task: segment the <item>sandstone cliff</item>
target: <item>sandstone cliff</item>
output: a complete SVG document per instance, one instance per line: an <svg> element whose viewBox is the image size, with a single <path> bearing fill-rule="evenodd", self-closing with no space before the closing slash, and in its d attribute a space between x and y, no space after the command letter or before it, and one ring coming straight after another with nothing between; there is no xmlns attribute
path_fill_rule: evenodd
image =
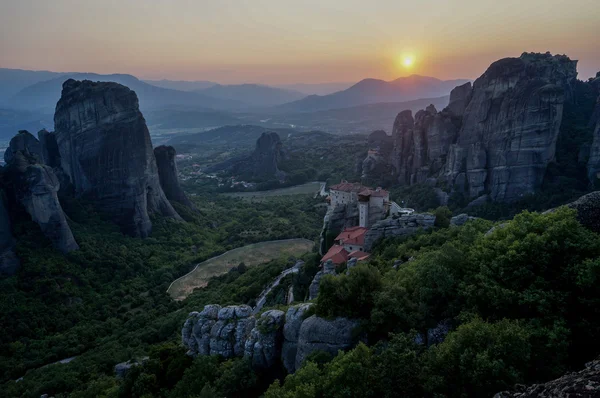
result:
<svg viewBox="0 0 600 398"><path fill-rule="evenodd" d="M598 94L598 98L594 112L590 121L590 126L593 130L593 137L588 163L588 177L592 186L599 186L598 182L600 181L600 73L599 71L596 77L591 83Z"/></svg>
<svg viewBox="0 0 600 398"><path fill-rule="evenodd" d="M525 53L517 58L506 58L493 63L482 76L474 82L457 87L452 91L448 107L439 112L432 106L416 113L414 119L410 111L402 111L396 119L393 130L394 150L391 160L401 184L423 183L427 180L435 181L449 192L459 192L472 199L481 198L497 201L513 201L540 188L548 165L555 158L556 146L562 119L564 102L573 100L572 85L576 78L576 62L563 55ZM600 137L596 142L597 151L591 150L590 163L600 167ZM590 166L590 174L596 173L594 166ZM593 161L595 154L599 160Z"/></svg>
<svg viewBox="0 0 600 398"><path fill-rule="evenodd" d="M148 236L152 227L149 214L156 213L175 218L180 218L168 201L160 185L157 167L146 123L139 109L138 98L134 92L120 84L85 81L77 81L70 79L63 84L62 95L57 105L55 116L56 140L61 156L61 166L72 182L75 194L89 198L103 212L113 218L126 234L143 237Z"/></svg>
<svg viewBox="0 0 600 398"><path fill-rule="evenodd" d="M524 54L520 57L503 59L493 63L483 75L475 81L471 99L466 107L457 141L448 154L447 177L450 184L467 193L469 197L474 198L487 193L493 201L514 201L527 193L533 193L540 188L548 163L554 159L556 143L562 118L563 104L571 92L570 85L577 76L576 63L565 56L545 54Z"/></svg>
<svg viewBox="0 0 600 398"><path fill-rule="evenodd" d="M23 206L34 222L38 224L43 232L52 242L55 247L64 253L79 249L58 199L57 193L60 187L60 182L51 168L42 163L42 153L39 141L27 131L22 131L11 140L9 147L5 153L5 159L7 163L5 177L8 188L15 200Z"/></svg>
<svg viewBox="0 0 600 398"><path fill-rule="evenodd" d="M287 313L277 310L266 311L257 318L251 314L251 308L245 305L224 307L216 305L207 305L202 312L191 312L182 329L182 343L188 350L189 355L219 355L228 358L244 356L249 359L255 369L263 369L275 366L281 362L290 373L294 372L302 363L309 354L318 350L325 351L335 355L338 351L351 348L355 342L354 330L358 325L357 321L341 318L327 320L313 315L305 319L311 304L302 304L288 308Z"/></svg>
<svg viewBox="0 0 600 398"><path fill-rule="evenodd" d="M435 217L433 214L425 213L420 214L414 213L413 214L403 215L399 217L389 217L374 224L367 232L365 236L364 249L366 251L370 251L377 240L389 237L404 236L416 233L419 229L427 229L433 227L435 223Z"/></svg>
<svg viewBox="0 0 600 398"><path fill-rule="evenodd" d="M165 145L154 148L154 153L157 165L160 184L167 198L171 201L177 202L192 209L196 208L186 195L180 185L177 166L175 159L176 151L172 146L163 146Z"/></svg>

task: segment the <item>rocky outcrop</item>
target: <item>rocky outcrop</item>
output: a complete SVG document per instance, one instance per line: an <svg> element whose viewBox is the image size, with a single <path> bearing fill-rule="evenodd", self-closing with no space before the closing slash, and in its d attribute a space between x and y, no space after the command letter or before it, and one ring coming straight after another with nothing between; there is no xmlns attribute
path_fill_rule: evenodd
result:
<svg viewBox="0 0 600 398"><path fill-rule="evenodd" d="M317 272L312 281L309 287L309 301L317 298L319 292L319 288L322 278L326 275L336 275L336 267L332 260L327 260L323 265L321 271Z"/></svg>
<svg viewBox="0 0 600 398"><path fill-rule="evenodd" d="M207 305L202 312L191 312L182 329L182 337L183 345L189 349L188 353L192 355L222 355L225 359L243 355L246 341L255 325L255 319L252 315L252 308L247 305L223 307L216 305Z"/></svg>
<svg viewBox="0 0 600 398"><path fill-rule="evenodd" d="M465 224L467 222L475 219L478 217L473 217L468 215L468 214L463 213L456 216L452 217L450 221L450 225L455 226L461 226Z"/></svg>
<svg viewBox="0 0 600 398"><path fill-rule="evenodd" d="M416 113L414 119L410 110L401 112L396 118L393 131L394 143L393 165L398 175L399 182L407 184L424 183L429 177L439 174L446 162L446 157L451 145L455 143L458 131L457 123L452 113L446 109L439 113L434 106L430 106Z"/></svg>
<svg viewBox="0 0 600 398"><path fill-rule="evenodd" d="M177 166L175 159L176 151L172 146L166 146L162 145L155 148L154 151L154 155L156 159L160 184L167 198L171 201L177 202L192 209L196 208L186 195L180 185Z"/></svg>
<svg viewBox="0 0 600 398"><path fill-rule="evenodd" d="M15 242L12 232L10 218L7 210L4 190L0 189L0 275L13 275L17 270L20 264L19 260L16 255L14 250Z"/></svg>
<svg viewBox="0 0 600 398"><path fill-rule="evenodd" d="M399 217L389 217L374 224L367 232L365 237L364 250L366 251L370 251L376 241L382 238L410 235L415 233L421 229L427 229L433 227L435 222L435 217L433 214L425 213L414 213L412 214L406 214Z"/></svg>
<svg viewBox="0 0 600 398"><path fill-rule="evenodd" d="M595 109L592 115L589 125L593 132L588 163L588 177L591 185L597 187L600 180L600 72L598 72L597 76L591 83L598 93L598 97Z"/></svg>
<svg viewBox="0 0 600 398"><path fill-rule="evenodd" d="M600 396L600 358L586 364L584 369L580 371L569 373L557 379L541 384L537 384L530 386L517 385L512 391L506 391L495 394L493 398L540 398L544 397L551 398L590 398Z"/></svg>
<svg viewBox="0 0 600 398"><path fill-rule="evenodd" d="M306 317L312 304L306 303L290 307L286 313L278 310L268 310L257 319L250 314L250 306L237 306L221 307L217 305L207 305L202 312L191 312L182 329L182 343L188 350L188 355L220 355L227 358L246 356L256 370L270 368L281 362L290 373L298 369L308 355L318 350L328 352L334 355L339 351L351 348L356 342L355 329L358 325L358 321L344 318L329 320L314 316Z"/></svg>
<svg viewBox="0 0 600 398"><path fill-rule="evenodd" d="M314 315L303 321L299 332L295 368L298 369L309 355L316 351L322 351L327 352L336 356L339 350L346 350L352 347L356 341L354 330L358 325L358 321L340 317L333 320L328 320Z"/></svg>
<svg viewBox="0 0 600 398"><path fill-rule="evenodd" d="M460 86L455 87L450 94L449 103L447 108L449 112L456 116L462 117L464 115L466 108L469 103L471 99L472 93L472 86L471 81Z"/></svg>
<svg viewBox="0 0 600 398"><path fill-rule="evenodd" d="M257 140L255 149L252 155L252 159L254 174L257 177L274 176L280 178L282 178L285 174L278 169L278 165L284 156L282 145L279 135L275 132L264 132Z"/></svg>
<svg viewBox="0 0 600 398"><path fill-rule="evenodd" d="M124 378L131 369L135 367L141 366L148 361L149 357L144 357L139 360L133 359L125 362L119 363L114 366L114 372L116 377L120 378Z"/></svg>
<svg viewBox="0 0 600 398"><path fill-rule="evenodd" d="M540 188L548 163L554 159L556 143L562 119L563 104L571 94L571 82L577 77L576 62L559 55L524 53L521 57L503 59L493 63L483 75L473 83L472 97L464 112L462 123L456 144L449 150L446 173L449 184L459 191L465 192L468 197L475 198L487 193L493 201L513 201Z"/></svg>
<svg viewBox="0 0 600 398"><path fill-rule="evenodd" d="M245 349L244 356L250 359L253 367L256 369L266 369L272 367L280 360L283 338L283 327L285 319L285 312L278 310L269 310L262 314L260 318L257 320L256 325L252 330L249 337L245 343Z"/></svg>
<svg viewBox="0 0 600 398"><path fill-rule="evenodd" d="M7 163L5 176L8 187L16 201L23 206L34 222L38 224L43 232L51 241L56 248L64 253L79 249L58 199L57 193L60 187L60 182L50 167L42 164L41 146L36 138L26 131L22 131L14 137L5 153L5 159Z"/></svg>
<svg viewBox="0 0 600 398"><path fill-rule="evenodd" d="M449 105L439 113L433 106L416 113L414 118L409 110L398 114L393 128L394 150L391 159L399 182L403 184L423 183L431 179L448 192L456 192L470 199L485 197L493 201L514 201L540 188L549 163L554 160L563 111L563 104L574 97L572 85L576 78L576 62L562 55L524 53L519 58L506 58L493 63L473 85L469 83L457 87L451 92ZM600 131L596 131L597 138L591 148L588 172L591 180L600 170Z"/></svg>
<svg viewBox="0 0 600 398"><path fill-rule="evenodd" d="M126 87L116 83L77 81L70 79L63 84L62 95L57 105L54 119L56 131L55 135L61 158L61 166L72 182L75 194L86 197L93 201L98 209L111 217L127 234L143 237L148 236L152 226L149 214L155 213L174 218L180 218L167 199L160 185L157 167L146 123L139 109L138 99L135 93Z"/></svg>
<svg viewBox="0 0 600 398"><path fill-rule="evenodd" d="M306 313L312 305L311 303L308 303L290 307L286 313L285 324L283 330L284 339L281 352L281 356L282 364L289 373L293 373L296 369L296 359L299 335L301 326L304 321Z"/></svg>

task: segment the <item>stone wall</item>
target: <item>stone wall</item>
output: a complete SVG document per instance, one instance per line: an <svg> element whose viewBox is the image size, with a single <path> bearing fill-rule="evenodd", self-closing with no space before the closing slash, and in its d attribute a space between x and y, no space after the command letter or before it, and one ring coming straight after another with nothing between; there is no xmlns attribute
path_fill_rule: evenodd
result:
<svg viewBox="0 0 600 398"><path fill-rule="evenodd" d="M435 222L435 217L433 214L425 213L415 213L407 215L403 215L399 217L389 217L376 223L366 232L364 250L366 251L370 251L376 241L383 238L409 235L414 233L421 229L427 229L433 227Z"/></svg>

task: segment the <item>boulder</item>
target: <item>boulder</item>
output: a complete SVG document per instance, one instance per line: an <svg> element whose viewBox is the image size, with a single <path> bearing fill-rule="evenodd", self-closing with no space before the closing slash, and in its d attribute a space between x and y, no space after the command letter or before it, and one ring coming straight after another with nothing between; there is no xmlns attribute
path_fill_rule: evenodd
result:
<svg viewBox="0 0 600 398"><path fill-rule="evenodd" d="M422 229L433 228L435 221L435 217L433 214L425 213L413 213L411 214L405 214L397 218L391 217L387 218L376 223L368 230L365 236L364 250L368 252L371 250L375 242L382 238L401 236L411 235Z"/></svg>
<svg viewBox="0 0 600 398"><path fill-rule="evenodd" d="M312 306L311 302L290 307L288 310L285 317L285 324L283 328L283 335L284 339L281 352L281 358L283 365L289 373L293 373L296 369L295 366L296 362L297 348L298 340L301 326L304 320L306 313Z"/></svg>
<svg viewBox="0 0 600 398"><path fill-rule="evenodd" d="M186 195L180 185L177 166L175 159L176 155L175 149L171 146L160 145L154 149L154 155L156 159L160 184L167 198L171 201L177 202L192 209L196 208Z"/></svg>
<svg viewBox="0 0 600 398"><path fill-rule="evenodd" d="M258 369L267 369L275 365L280 360L283 337L283 327L285 319L285 312L278 310L269 310L262 314L260 318L256 321L256 325L252 330L249 337L245 343L245 350L244 355L251 360L253 368Z"/></svg>
<svg viewBox="0 0 600 398"><path fill-rule="evenodd" d="M355 343L354 329L359 325L358 321L340 317L333 320L328 320L314 315L303 321L298 335L297 352L295 362L295 369L299 368L307 357L312 353L316 351L323 351L335 356L339 350L346 350L352 347Z"/></svg>
<svg viewBox="0 0 600 398"><path fill-rule="evenodd" d="M149 214L154 213L180 219L167 199L160 185L157 167L147 126L139 107L137 95L125 86L110 82L77 81L70 79L63 83L62 95L57 105L54 118L56 140L61 157L61 166L71 181L76 195L83 196L94 202L97 208L112 218L124 232L133 236L145 237L150 234L152 225Z"/></svg>

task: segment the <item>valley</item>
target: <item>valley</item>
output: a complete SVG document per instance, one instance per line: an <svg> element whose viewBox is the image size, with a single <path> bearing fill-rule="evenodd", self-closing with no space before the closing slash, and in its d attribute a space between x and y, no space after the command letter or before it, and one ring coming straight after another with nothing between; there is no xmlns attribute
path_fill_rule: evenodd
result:
<svg viewBox="0 0 600 398"><path fill-rule="evenodd" d="M303 97L284 104L260 103L251 111L232 95L253 93L258 87L201 86L185 91L175 81L156 88L132 76L112 75L97 81L57 76L16 92L17 99L47 109L42 93L55 96L56 79L63 80L53 116L53 131L13 132L0 174L1 200L0 356L1 396L145 397L244 396L286 397L319 396L489 396L522 383L548 382L582 366L600 353L597 282L600 251L600 201L598 192L600 75L586 81L577 80L575 62L563 55L525 53L494 62L475 82L410 79L427 83L423 91L431 100L396 92L403 82L364 81L337 94ZM259 88L264 95L296 98L299 93ZM379 87L370 104L354 92Z"/></svg>

